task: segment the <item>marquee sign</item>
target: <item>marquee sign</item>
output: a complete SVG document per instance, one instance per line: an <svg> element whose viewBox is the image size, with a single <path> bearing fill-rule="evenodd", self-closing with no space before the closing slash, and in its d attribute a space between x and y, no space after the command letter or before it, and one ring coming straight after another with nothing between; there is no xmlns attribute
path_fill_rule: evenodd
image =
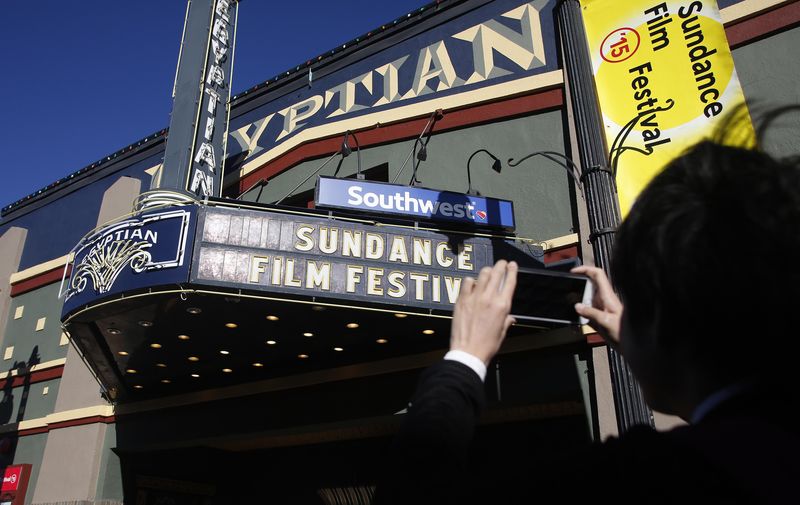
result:
<svg viewBox="0 0 800 505"><path fill-rule="evenodd" d="M104 227L82 241L76 249L71 274L66 286L64 312L103 295L108 295L161 284L185 282L188 275L188 264L185 260L187 241L193 229L193 211L188 209L172 210L148 213ZM147 274L157 272L156 276Z"/></svg>
<svg viewBox="0 0 800 505"><path fill-rule="evenodd" d="M511 230L515 228L513 205L512 201L393 184L370 182L360 180L319 177L316 187L315 203L316 207L342 209L399 216L417 220L421 219Z"/></svg>
<svg viewBox="0 0 800 505"><path fill-rule="evenodd" d="M221 208L208 208L201 211L191 283L214 284L227 287L321 299L342 300L449 310L456 299L464 276L476 276L481 267L494 264L496 252L516 247L506 240L447 234L402 227L377 226L319 217Z"/></svg>

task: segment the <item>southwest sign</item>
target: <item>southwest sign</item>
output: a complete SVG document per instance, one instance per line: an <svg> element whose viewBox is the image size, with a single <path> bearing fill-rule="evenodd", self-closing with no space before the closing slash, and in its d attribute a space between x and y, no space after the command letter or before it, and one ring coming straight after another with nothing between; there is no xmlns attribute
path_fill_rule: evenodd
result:
<svg viewBox="0 0 800 505"><path fill-rule="evenodd" d="M315 205L320 208L332 208L371 213L377 213L403 217L414 220L429 220L511 230L515 228L513 205L511 201L415 187L371 182L360 180L320 177L316 186Z"/></svg>

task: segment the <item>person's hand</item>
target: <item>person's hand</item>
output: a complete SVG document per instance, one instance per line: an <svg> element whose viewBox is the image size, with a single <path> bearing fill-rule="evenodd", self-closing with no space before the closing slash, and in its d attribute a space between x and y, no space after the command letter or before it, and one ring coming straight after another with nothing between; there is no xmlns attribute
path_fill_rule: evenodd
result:
<svg viewBox="0 0 800 505"><path fill-rule="evenodd" d="M499 349L508 329L516 321L509 315L513 295L516 284L518 267L516 263L500 260L492 267L485 267L481 270L477 279L465 278L462 282L459 295L454 308L451 332L450 350L460 350L473 355L482 360L487 365Z"/></svg>
<svg viewBox="0 0 800 505"><path fill-rule="evenodd" d="M588 276L592 280L594 287L594 293L591 307L581 303L575 304L575 310L579 315L589 319L590 325L601 334L608 343L615 346L619 344L620 334L620 327L623 305L613 289L609 280L604 271L596 267L583 265L572 269L571 272Z"/></svg>

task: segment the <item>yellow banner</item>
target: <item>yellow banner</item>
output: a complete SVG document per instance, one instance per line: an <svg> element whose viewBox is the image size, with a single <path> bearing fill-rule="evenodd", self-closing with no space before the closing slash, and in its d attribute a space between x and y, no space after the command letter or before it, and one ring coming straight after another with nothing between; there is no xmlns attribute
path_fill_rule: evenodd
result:
<svg viewBox="0 0 800 505"><path fill-rule="evenodd" d="M745 100L735 69L716 1L581 0L584 20L603 120L611 167L615 169L621 209L624 216L636 197L649 181L672 159L679 155L689 146L710 135L725 116ZM736 137L748 141L753 138L752 126L748 119L735 123L748 131L737 133ZM738 111L748 116L744 106Z"/></svg>

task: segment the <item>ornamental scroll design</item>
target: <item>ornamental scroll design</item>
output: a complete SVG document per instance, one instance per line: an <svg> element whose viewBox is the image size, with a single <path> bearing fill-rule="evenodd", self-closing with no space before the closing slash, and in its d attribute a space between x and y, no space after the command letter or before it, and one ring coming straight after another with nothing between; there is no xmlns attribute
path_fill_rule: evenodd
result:
<svg viewBox="0 0 800 505"><path fill-rule="evenodd" d="M151 255L148 249L153 245L148 241L138 241L129 239L103 241L92 249L75 268L70 283L71 295L82 292L91 280L95 292L104 293L108 292L121 272L128 266L136 273L142 273L151 262Z"/></svg>

